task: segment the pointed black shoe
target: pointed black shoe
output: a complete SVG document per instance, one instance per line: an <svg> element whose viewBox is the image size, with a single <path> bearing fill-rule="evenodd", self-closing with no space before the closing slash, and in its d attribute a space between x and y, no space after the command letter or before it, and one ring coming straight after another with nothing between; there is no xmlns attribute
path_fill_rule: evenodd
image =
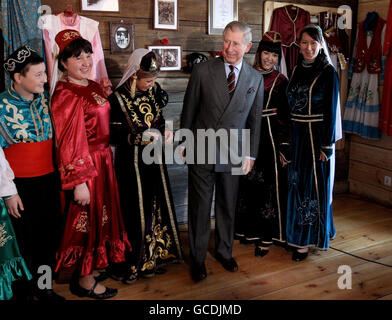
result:
<svg viewBox="0 0 392 320"><path fill-rule="evenodd" d="M297 261L297 262L305 260L307 258L309 251L301 253L302 252L298 252L298 250L296 250L293 252L292 259L293 261Z"/></svg>
<svg viewBox="0 0 392 320"><path fill-rule="evenodd" d="M207 273L205 265L205 263L200 264L192 263L191 270L192 279L196 282L199 282L203 280L207 277Z"/></svg>
<svg viewBox="0 0 392 320"><path fill-rule="evenodd" d="M255 256L257 257L261 257L259 258L263 257L269 253L269 250L266 250L261 248L257 246L255 248Z"/></svg>
<svg viewBox="0 0 392 320"><path fill-rule="evenodd" d="M84 288L80 286L79 282L78 278L74 279L70 282L70 287L69 287L72 294L76 295L79 297L87 297L100 300L104 299L108 299L113 297L117 295L118 291L117 289L110 288L106 287L106 290L102 293L98 294L94 292L95 289L98 283L97 280L94 284L93 287L89 290Z"/></svg>
<svg viewBox="0 0 392 320"><path fill-rule="evenodd" d="M223 258L220 254L215 254L215 257L218 262L220 262L224 269L225 269L231 272L235 272L238 271L238 266L234 258L232 257L228 259Z"/></svg>

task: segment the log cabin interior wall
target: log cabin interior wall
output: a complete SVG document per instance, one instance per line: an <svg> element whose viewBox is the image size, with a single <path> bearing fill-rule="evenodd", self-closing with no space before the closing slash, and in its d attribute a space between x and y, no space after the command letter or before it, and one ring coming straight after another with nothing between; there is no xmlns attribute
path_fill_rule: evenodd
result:
<svg viewBox="0 0 392 320"><path fill-rule="evenodd" d="M352 134L351 139L349 169L349 189L352 194L357 194L388 206L392 206L392 187L385 184L385 177L392 177L392 137L383 134L381 139L376 141L367 139L360 138L360 137ZM376 11L383 19L387 19L389 4L389 0L359 0L358 11L358 22L363 21L366 17L367 12ZM380 86L380 98L382 95L382 86Z"/></svg>
<svg viewBox="0 0 392 320"><path fill-rule="evenodd" d="M114 13L80 12L80 0L41 0L42 4L50 6L53 14L60 12L71 6L73 11L98 21L101 38L105 56L105 61L109 75L114 86L119 82L124 68L128 59L128 55L116 54L110 55L109 22L129 22L135 24L135 48L145 47L156 44L160 39L168 38L170 44L182 46L183 65L187 54L194 52L200 52L211 58L210 51L221 51L221 36L215 35L208 35L208 0L178 0L178 6L179 24L178 31L164 30L153 30L153 23L154 0L120 0L120 12ZM246 21L253 29L253 45L250 53L246 55L245 59L252 64L257 46L262 34L264 7L264 0L238 0L238 10L239 20ZM174 121L174 128L178 127L180 114L182 106L182 98L190 75L179 71L171 72L161 72L158 81L164 89L169 91L172 103L165 110L171 112ZM346 143L344 149L337 151L337 160L335 181L335 192L348 192L349 143ZM356 22L358 0L296 0L291 3L337 8L341 5L349 5L353 10L353 26Z"/></svg>

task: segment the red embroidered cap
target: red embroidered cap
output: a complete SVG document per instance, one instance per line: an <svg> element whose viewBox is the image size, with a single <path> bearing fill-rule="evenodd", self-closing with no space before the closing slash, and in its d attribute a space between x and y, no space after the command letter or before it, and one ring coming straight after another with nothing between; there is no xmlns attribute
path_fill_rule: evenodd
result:
<svg viewBox="0 0 392 320"><path fill-rule="evenodd" d="M56 35L55 40L57 44L59 47L59 55L68 45L68 44L74 40L82 37L78 31L76 30L67 29L60 32Z"/></svg>

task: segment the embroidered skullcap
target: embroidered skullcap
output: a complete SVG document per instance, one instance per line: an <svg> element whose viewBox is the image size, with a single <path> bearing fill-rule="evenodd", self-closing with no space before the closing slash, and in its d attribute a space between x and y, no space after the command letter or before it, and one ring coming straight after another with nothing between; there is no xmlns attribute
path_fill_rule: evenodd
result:
<svg viewBox="0 0 392 320"><path fill-rule="evenodd" d="M28 65L33 59L38 58L39 58L43 59L32 48L26 45L19 48L10 55L5 61L3 65L5 71L9 73L11 79L13 79L14 74L16 73L20 73L26 65Z"/></svg>
<svg viewBox="0 0 392 320"><path fill-rule="evenodd" d="M59 55L73 40L77 39L82 38L82 37L78 31L69 29L67 29L58 33L55 38L55 41L59 47Z"/></svg>
<svg viewBox="0 0 392 320"><path fill-rule="evenodd" d="M273 31L269 31L265 33L264 34L259 44L258 51L265 51L272 52L276 53L280 55L281 53L281 43L282 39L280 33Z"/></svg>

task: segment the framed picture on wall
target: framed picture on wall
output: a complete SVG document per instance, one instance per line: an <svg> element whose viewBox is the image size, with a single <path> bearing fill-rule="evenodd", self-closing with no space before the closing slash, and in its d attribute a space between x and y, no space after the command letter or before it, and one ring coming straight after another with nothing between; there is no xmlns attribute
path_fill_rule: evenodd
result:
<svg viewBox="0 0 392 320"><path fill-rule="evenodd" d="M116 22L110 22L110 46L112 54L122 54L131 53L135 49L134 44L134 24L130 23Z"/></svg>
<svg viewBox="0 0 392 320"><path fill-rule="evenodd" d="M182 58L181 53L181 46L176 46L172 45L174 46L148 46L148 49L152 51L157 55L159 56L161 64L161 70L164 71L168 71L181 70L181 62Z"/></svg>
<svg viewBox="0 0 392 320"><path fill-rule="evenodd" d="M119 1L121 0L80 0L81 6L81 11L94 11L113 12L119 12Z"/></svg>
<svg viewBox="0 0 392 320"><path fill-rule="evenodd" d="M208 11L208 34L215 35L222 35L224 29L226 25L230 22L234 20L238 20L238 0L209 0Z"/></svg>
<svg viewBox="0 0 392 320"><path fill-rule="evenodd" d="M178 0L154 0L154 29L161 29L178 30Z"/></svg>

